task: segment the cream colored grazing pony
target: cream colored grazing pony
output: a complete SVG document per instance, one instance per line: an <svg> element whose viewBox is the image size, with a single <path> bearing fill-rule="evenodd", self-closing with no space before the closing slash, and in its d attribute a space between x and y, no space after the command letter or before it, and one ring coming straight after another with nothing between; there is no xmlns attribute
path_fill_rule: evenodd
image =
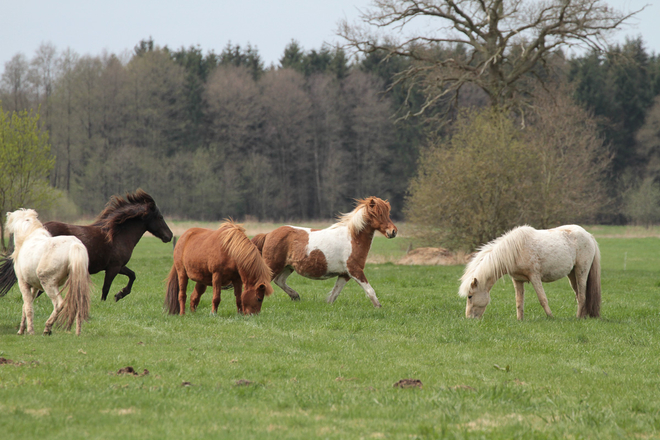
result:
<svg viewBox="0 0 660 440"><path fill-rule="evenodd" d="M600 254L597 242L592 235L578 225L566 225L547 230L537 230L528 226L518 227L483 246L466 267L459 290L459 295L467 298L466 317L475 318L481 317L490 301L490 290L498 279L507 273L513 280L516 294L517 320L523 320L524 294L524 282L530 282L536 291L539 300L547 315L553 316L541 282L551 282L567 276L576 295L578 306L577 317L598 317L600 313L601 294L600 277Z"/></svg>
<svg viewBox="0 0 660 440"><path fill-rule="evenodd" d="M379 231L388 238L394 238L397 234L397 229L390 218L390 203L376 197L370 197L357 201L357 205L353 211L340 217L339 221L328 228L320 230L290 226L282 226L267 234L258 234L251 240L262 253L264 259L272 271L273 281L289 295L292 300L300 300L299 294L286 283L287 278L294 272L311 279L338 278L326 301L334 302L347 282L352 278L360 285L375 307L382 307L364 273L364 269L375 231Z"/></svg>
<svg viewBox="0 0 660 440"><path fill-rule="evenodd" d="M40 290L45 291L53 303L53 311L45 325L44 335L51 334L51 329L56 320L69 330L76 321L76 334L80 334L82 321L88 319L90 302L89 298L90 280L88 272L88 254L86 248L78 238L71 236L52 237L37 218L37 212L31 209L21 209L7 214L7 223L8 231L14 234L15 249L11 256L23 299L22 317L18 334L23 334L27 328L28 334L34 334L33 319L33 299ZM64 282L69 289L65 299L61 297L59 288Z"/></svg>

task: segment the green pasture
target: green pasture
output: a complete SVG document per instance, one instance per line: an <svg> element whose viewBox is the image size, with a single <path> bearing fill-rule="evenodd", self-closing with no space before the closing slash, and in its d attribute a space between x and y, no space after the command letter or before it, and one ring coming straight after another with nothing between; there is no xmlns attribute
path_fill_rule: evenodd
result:
<svg viewBox="0 0 660 440"><path fill-rule="evenodd" d="M35 302L35 336L17 336L22 301L16 288L0 301L0 356L13 362L0 365L0 439L83 439L106 438L139 439L256 438L297 439L574 438L660 438L660 238L625 238L625 233L598 228L602 259L603 302L601 319L576 320L575 298L566 279L545 286L555 318L548 320L529 286L524 323L516 320L513 287L508 279L497 283L483 320L464 319L465 300L456 296L462 267L399 266L391 263L367 265L366 273L384 307L375 309L355 282L350 282L332 306L324 301L334 281L310 281L293 274L288 281L303 297L294 303L278 288L265 302L260 316L237 316L232 291L224 292L218 316L209 316L211 293L205 293L197 313L171 317L163 313L164 282L171 265L171 245L145 236L136 250L129 266L138 274L133 293L118 303L99 301L102 276L96 275L90 320L79 337L58 329L48 338L40 335L52 305L44 295ZM393 255L404 252L408 244L403 237L389 241L377 236L373 251ZM424 387L403 389L392 386L401 379L419 379ZM119 369L129 366L148 375L117 375ZM109 299L126 283L126 277L116 278Z"/></svg>

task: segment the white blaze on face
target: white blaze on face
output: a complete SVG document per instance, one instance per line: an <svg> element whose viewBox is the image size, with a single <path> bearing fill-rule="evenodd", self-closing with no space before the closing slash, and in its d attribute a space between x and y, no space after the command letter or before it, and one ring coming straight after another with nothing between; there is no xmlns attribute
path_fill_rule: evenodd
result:
<svg viewBox="0 0 660 440"><path fill-rule="evenodd" d="M316 231L312 231L308 228L296 228L304 230L309 233L308 245L305 253L309 256L312 251L319 250L324 254L326 260L328 273L347 273L347 261L352 252L351 237L347 227L343 227L330 228Z"/></svg>

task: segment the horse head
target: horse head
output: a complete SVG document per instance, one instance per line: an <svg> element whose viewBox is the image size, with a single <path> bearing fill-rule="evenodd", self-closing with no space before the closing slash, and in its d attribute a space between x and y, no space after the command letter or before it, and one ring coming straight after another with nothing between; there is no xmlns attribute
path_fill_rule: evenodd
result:
<svg viewBox="0 0 660 440"><path fill-rule="evenodd" d="M490 291L484 282L479 282L477 278L473 278L465 295L461 291L461 296L467 296L466 311L466 318L482 318L486 308L490 302Z"/></svg>
<svg viewBox="0 0 660 440"><path fill-rule="evenodd" d="M270 283L261 282L253 285L245 285L245 289L241 297L242 307L242 313L247 315L260 313L264 297L273 293L273 289Z"/></svg>
<svg viewBox="0 0 660 440"><path fill-rule="evenodd" d="M141 204L144 206L145 212L142 217L145 226L148 232L160 239L166 243L171 241L173 237L173 233L172 232L166 223L162 214L151 196L141 189L139 189L133 194L128 194L127 199L132 203L137 205Z"/></svg>
<svg viewBox="0 0 660 440"><path fill-rule="evenodd" d="M396 226L393 223L390 217L390 212L391 208L389 202L376 197L371 197L359 201L360 204L363 204L366 210L366 219L371 228L380 232L388 238L392 238L396 237L398 231Z"/></svg>
<svg viewBox="0 0 660 440"><path fill-rule="evenodd" d="M38 219L38 215L35 210L22 208L13 212L7 212L7 229L9 233L14 235L16 239L22 238L30 234L33 230L44 227Z"/></svg>
<svg viewBox="0 0 660 440"><path fill-rule="evenodd" d="M173 233L172 232L166 223L162 214L155 203L150 207L148 215L143 219L148 232L149 232L166 243L171 241L173 237Z"/></svg>

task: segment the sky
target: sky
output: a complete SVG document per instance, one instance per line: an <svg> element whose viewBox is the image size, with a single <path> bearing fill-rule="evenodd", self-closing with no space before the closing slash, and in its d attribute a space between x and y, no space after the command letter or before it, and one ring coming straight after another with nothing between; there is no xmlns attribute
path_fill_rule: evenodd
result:
<svg viewBox="0 0 660 440"><path fill-rule="evenodd" d="M277 65L287 45L294 39L307 51L321 48L324 43L334 44L343 42L336 32L339 20L357 21L361 10L365 10L372 4L370 0L155 0L116 0L108 1L86 0L22 0L3 2L0 17L0 72L4 71L4 64L19 52L31 59L41 43L51 43L60 51L69 48L80 55L101 55L104 51L117 54L132 50L141 40L152 37L157 45L177 49L182 47L199 46L205 54L212 50L219 54L228 42L246 48L248 43L257 48L266 66ZM656 5L650 5L628 26L617 34L615 41L623 42L626 36L635 37L641 35L649 52L660 53L660 26L657 19L660 15L660 2L655 0ZM608 4L624 12L640 9L654 0L607 0Z"/></svg>

